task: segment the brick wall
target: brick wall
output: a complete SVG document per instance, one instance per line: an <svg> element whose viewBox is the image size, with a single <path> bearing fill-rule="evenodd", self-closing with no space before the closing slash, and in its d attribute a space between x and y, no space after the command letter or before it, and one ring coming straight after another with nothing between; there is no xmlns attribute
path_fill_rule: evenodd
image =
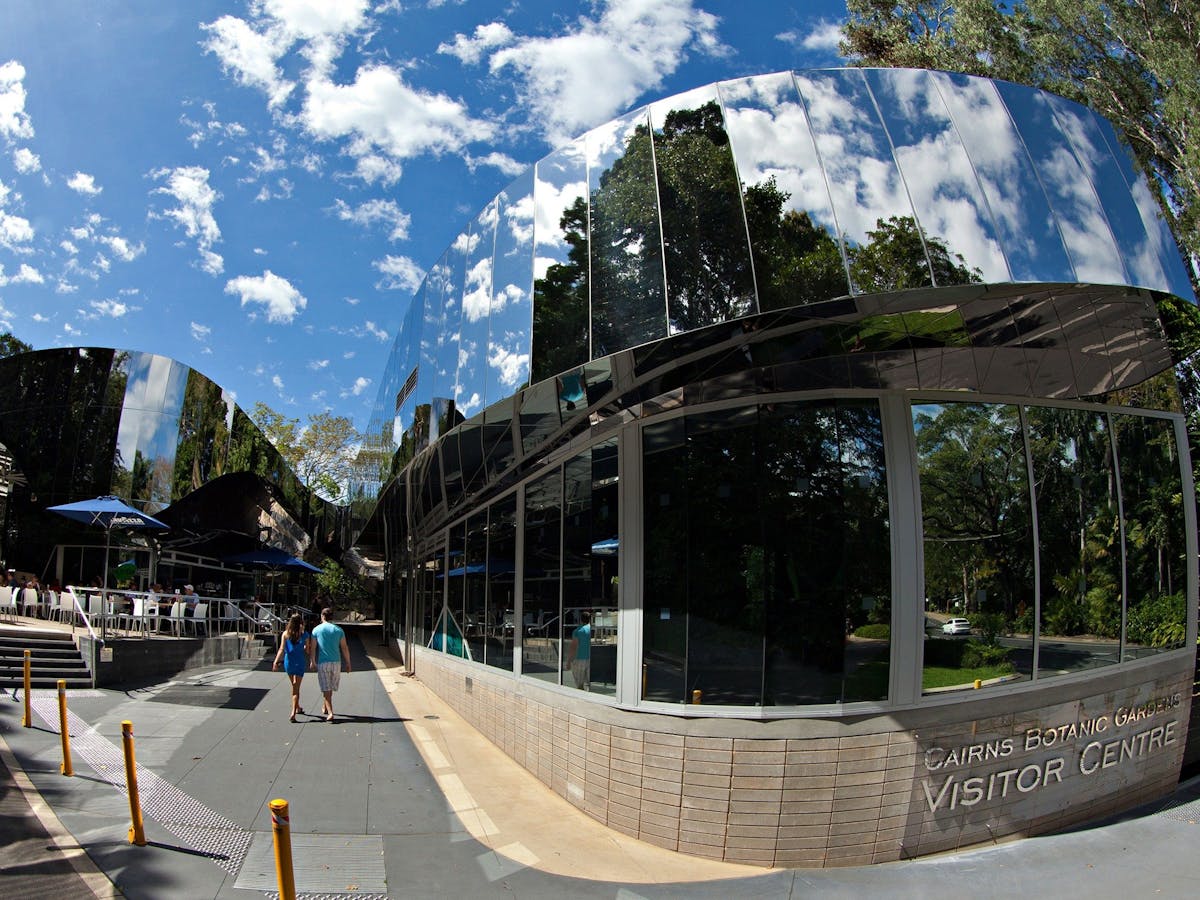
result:
<svg viewBox="0 0 1200 900"><path fill-rule="evenodd" d="M1177 783L1191 711L1191 661L1161 660L1140 668L1100 674L1086 682L1058 683L1010 694L967 693L924 708L840 719L748 720L680 717L623 710L470 666L441 654L422 651L416 660L418 677L478 730L561 797L606 826L667 849L730 862L789 867L847 866L886 862L1059 829L1103 817L1170 793ZM1118 725L1122 709L1143 712Z"/></svg>

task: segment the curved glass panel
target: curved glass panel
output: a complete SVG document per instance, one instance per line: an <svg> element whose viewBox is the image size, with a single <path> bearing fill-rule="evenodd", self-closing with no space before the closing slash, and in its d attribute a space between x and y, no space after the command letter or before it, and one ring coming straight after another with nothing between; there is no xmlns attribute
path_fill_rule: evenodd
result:
<svg viewBox="0 0 1200 900"><path fill-rule="evenodd" d="M1112 417L1117 446L1125 542L1127 604L1123 660L1136 659L1184 646L1187 620L1186 560L1181 473L1173 421L1114 413Z"/></svg>
<svg viewBox="0 0 1200 900"><path fill-rule="evenodd" d="M521 636L521 671L523 675L556 684L559 680L561 652L561 631L552 624L561 618L560 584L562 571L561 533L562 521L562 489L561 470L557 468L546 476L528 484L525 490L524 521L525 542L522 591L523 607L522 621L516 624Z"/></svg>
<svg viewBox="0 0 1200 900"><path fill-rule="evenodd" d="M619 539L617 532L619 497L617 463L617 440L613 438L592 447L564 463L563 526L563 605L561 618L538 626L539 633L564 642L562 683L583 690L615 695L616 690Z"/></svg>
<svg viewBox="0 0 1200 900"><path fill-rule="evenodd" d="M458 580L463 586L463 604L462 626L468 649L467 658L482 663L486 662L488 619L487 596L488 551L486 511L482 511L466 519L464 555L460 563L452 567L447 574L451 580Z"/></svg>
<svg viewBox="0 0 1200 900"><path fill-rule="evenodd" d="M721 83L719 89L725 108L725 122L743 193L743 202L750 240L759 308L765 310L818 302L849 293L845 264L828 190L808 122L790 72Z"/></svg>
<svg viewBox="0 0 1200 900"><path fill-rule="evenodd" d="M846 247L853 291L857 293L883 292L932 285L929 264L911 204L889 142L861 70L849 69L798 73L795 80L803 98L813 134L831 192L834 209Z"/></svg>
<svg viewBox="0 0 1200 900"><path fill-rule="evenodd" d="M516 524L517 518L516 493L491 505L488 511L487 549L488 557L486 575L487 587L486 614L483 627L486 641L484 660L488 665L509 671L513 670L513 650L515 641L513 614L515 603Z"/></svg>
<svg viewBox="0 0 1200 900"><path fill-rule="evenodd" d="M452 382L440 365L444 345L448 340L444 303L447 291L451 254L449 249L429 271L424 286L423 323L420 342L421 349L417 396L417 406L414 410L414 431L417 422L421 422L423 433L415 434L417 447L423 447L427 441L436 439L438 419L432 414L435 397L440 399L440 405L444 406ZM424 414L419 411L421 407L425 408Z"/></svg>
<svg viewBox="0 0 1200 900"><path fill-rule="evenodd" d="M1031 609L1020 614L1016 631L1030 634L1036 624L1038 636L1037 678L1045 678L1113 664L1120 659L1121 597L1121 554L1111 552L1120 542L1115 469L1107 417L1099 411L1032 407L1026 408L1037 504L1040 581L1040 604L1036 620Z"/></svg>
<svg viewBox="0 0 1200 900"><path fill-rule="evenodd" d="M596 358L667 335L663 257L653 150L647 111L640 110L595 129L586 136L590 200L590 258L592 342L591 357Z"/></svg>
<svg viewBox="0 0 1200 900"><path fill-rule="evenodd" d="M493 200L477 218L470 231L466 251L465 279L462 308L457 374L454 392L456 411L467 419L482 409L485 403L484 386L493 291L493 263L498 205L498 200Z"/></svg>
<svg viewBox="0 0 1200 900"><path fill-rule="evenodd" d="M992 81L959 74L932 72L928 74L938 86L982 189L983 194L994 221L997 235L1015 281L1075 281L1075 275L1044 192L1024 145Z"/></svg>
<svg viewBox="0 0 1200 900"><path fill-rule="evenodd" d="M532 355L532 381L536 383L588 360L590 349L590 319L588 261L588 185L584 141L580 139L539 162L534 171L534 281Z"/></svg>
<svg viewBox="0 0 1200 900"><path fill-rule="evenodd" d="M1106 284L1124 282L1124 272L1120 263L1119 250L1091 183L1075 155L1068 138L1060 128L1045 94L1032 89L1005 82L997 82L996 86L1028 150L1053 209L1078 281Z"/></svg>
<svg viewBox="0 0 1200 900"><path fill-rule="evenodd" d="M1097 116L1097 126L1104 135L1109 145L1115 162L1128 186L1145 228L1150 242L1158 255L1168 285L1165 289L1182 298L1195 302L1196 298L1175 239L1157 201L1151 193L1146 177L1135 168L1131 152L1118 138L1110 123L1104 119Z"/></svg>
<svg viewBox="0 0 1200 900"><path fill-rule="evenodd" d="M532 169L512 184L499 197L499 217L497 226L490 326L487 353L484 397L489 405L512 395L529 382L532 317L531 293L534 225L533 176Z"/></svg>
<svg viewBox="0 0 1200 900"><path fill-rule="evenodd" d="M446 255L446 270L442 298L445 319L438 346L437 369L434 375L431 439L446 433L464 420L457 407L459 390L458 371L461 361L461 337L465 319L462 302L467 263L472 243L470 232L464 232L458 236Z"/></svg>
<svg viewBox="0 0 1200 900"><path fill-rule="evenodd" d="M997 235L987 201L935 81L926 70L866 70L865 74L886 127L925 242L936 286L1012 280Z"/></svg>
<svg viewBox="0 0 1200 900"><path fill-rule="evenodd" d="M1067 136L1076 156L1091 182L1103 207L1127 272L1125 283L1160 290L1168 290L1169 286L1155 245L1151 240L1129 188L1113 154L1097 116L1086 108L1062 98L1047 94L1060 127Z"/></svg>
<svg viewBox="0 0 1200 900"><path fill-rule="evenodd" d="M394 416L391 436L393 445L397 447L403 442L404 434L413 426L416 408L421 394L423 376L420 365L420 353L426 296L427 282L423 282L417 293L411 301L397 343L397 361L393 392L389 392Z"/></svg>
<svg viewBox="0 0 1200 900"><path fill-rule="evenodd" d="M232 402L217 384L192 369L188 374L183 405L178 420L177 446L174 456L173 485L170 494L170 500L180 499L226 471L233 407Z"/></svg>
<svg viewBox="0 0 1200 900"><path fill-rule="evenodd" d="M715 86L708 86L650 106L667 284L669 331L674 334L735 318L757 311L745 218L742 209L739 184Z"/></svg>
<svg viewBox="0 0 1200 900"><path fill-rule="evenodd" d="M1017 407L998 404L914 404L912 412L916 441L924 546L924 578L927 601L923 663L923 689L926 693L972 688L976 679L991 684L1032 677L1032 635L1018 630L1035 604L1030 496L1022 432Z"/></svg>

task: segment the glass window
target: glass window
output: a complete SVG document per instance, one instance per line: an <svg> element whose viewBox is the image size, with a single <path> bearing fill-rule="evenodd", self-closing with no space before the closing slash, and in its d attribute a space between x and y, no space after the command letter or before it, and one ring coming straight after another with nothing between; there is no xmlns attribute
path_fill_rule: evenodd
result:
<svg viewBox="0 0 1200 900"><path fill-rule="evenodd" d="M695 414L644 428L644 697L655 701L751 706L769 706L881 700L887 697L890 671L891 583L889 522L881 423L875 402L824 402L775 404Z"/></svg>
<svg viewBox="0 0 1200 900"><path fill-rule="evenodd" d="M454 389L455 408L458 414L467 419L482 409L485 401L484 389L493 285L493 263L498 202L494 199L480 214L471 228L465 247L466 260L456 379Z"/></svg>
<svg viewBox="0 0 1200 900"><path fill-rule="evenodd" d="M750 238L759 308L763 310L782 308L826 300L849 293L844 260L828 189L800 98L790 72L723 82L719 92L724 103L726 125L743 193L743 204Z"/></svg>
<svg viewBox="0 0 1200 900"><path fill-rule="evenodd" d="M759 464L762 546L751 555L748 578L761 584L765 602L765 651L764 706L884 700L888 696L892 618L889 514L880 413L874 401L860 402L771 404L761 408Z"/></svg>
<svg viewBox="0 0 1200 900"><path fill-rule="evenodd" d="M715 86L708 86L650 106L665 258L670 333L681 333L757 311L745 219L742 209L739 184Z"/></svg>
<svg viewBox="0 0 1200 900"><path fill-rule="evenodd" d="M464 547L464 555L461 566L450 570L450 577L462 582L464 602L462 621L462 628L468 648L467 658L482 663L486 661L487 609L488 542L487 537L487 512L483 511L472 516L466 522L466 533Z"/></svg>
<svg viewBox="0 0 1200 900"><path fill-rule="evenodd" d="M588 197L587 171L584 143L582 139L555 152L537 164L534 187L534 284L532 352L532 382L537 383L571 367L586 362L589 356Z"/></svg>
<svg viewBox="0 0 1200 900"><path fill-rule="evenodd" d="M503 398L510 397L529 382L532 317L531 299L534 223L533 174L531 170L515 182L498 197L499 217L497 226L490 326L486 361L485 400L490 406Z"/></svg>
<svg viewBox="0 0 1200 900"><path fill-rule="evenodd" d="M1107 284L1126 283L1118 248L1090 180L1075 156L1068 138L1059 127L1046 95L1028 88L1004 82L996 82L997 87L1024 142L1048 196L1075 271L1075 281Z"/></svg>
<svg viewBox="0 0 1200 900"><path fill-rule="evenodd" d="M1026 409L1037 505L1040 582L1039 610L1035 621L1033 609L1019 610L1017 632L1030 633L1037 622L1039 679L1109 665L1119 661L1121 621L1121 575L1120 538L1115 469L1106 415L1098 411L1031 407Z"/></svg>
<svg viewBox="0 0 1200 900"><path fill-rule="evenodd" d="M921 70L895 69L868 69L865 74L890 137L896 160L910 196L933 269L934 283L940 286L980 282L1003 282L1011 279L986 200L954 124L931 73Z"/></svg>
<svg viewBox="0 0 1200 900"><path fill-rule="evenodd" d="M442 617L435 637L440 638L438 649L455 656L468 657L469 649L465 642L463 629L465 589L465 546L466 530L465 523L459 523L448 529L446 568L443 578L445 582L445 612Z"/></svg>
<svg viewBox="0 0 1200 900"><path fill-rule="evenodd" d="M853 291L860 293L889 291L926 286L932 284L928 259L906 189L892 154L890 143L860 69L844 69L797 74L796 78L833 200L834 211L845 240Z"/></svg>
<svg viewBox="0 0 1200 900"><path fill-rule="evenodd" d="M584 690L616 694L616 669L619 541L617 531L619 498L617 464L617 442L615 438L599 444L567 461L564 467L563 523L563 615L546 629L565 643L562 683Z"/></svg>
<svg viewBox="0 0 1200 900"><path fill-rule="evenodd" d="M985 200L995 223L996 232L1014 281L1074 281L1074 272L1046 197L1025 147L992 81L957 74L934 72L928 74L938 85L982 189Z"/></svg>
<svg viewBox="0 0 1200 900"><path fill-rule="evenodd" d="M491 505L488 511L487 605L484 626L486 641L484 660L486 664L509 671L513 671L515 589L516 519L516 493Z"/></svg>
<svg viewBox="0 0 1200 900"><path fill-rule="evenodd" d="M435 400L444 407L452 379L448 380L440 362L443 352L443 343L447 340L445 300L449 270L450 253L448 252L430 269L425 282L423 317L420 345L420 368L417 406L428 407L423 413L414 411L414 432L417 420L423 420L423 433L414 436L420 438L419 447L438 437L437 427L439 418L432 413Z"/></svg>
<svg viewBox="0 0 1200 900"><path fill-rule="evenodd" d="M1035 602L1030 498L1025 452L1017 407L1005 405L953 403L913 405L923 526L925 591L926 597L923 685L925 692L969 688L978 680L987 685L1032 677L1033 640L1027 624Z"/></svg>
<svg viewBox="0 0 1200 900"><path fill-rule="evenodd" d="M642 695L645 699L667 702L685 702L687 641L688 531L687 455L685 418L680 417L649 425L642 430L643 469L643 628Z"/></svg>
<svg viewBox="0 0 1200 900"><path fill-rule="evenodd" d="M586 135L590 199L590 255L592 343L591 356L596 358L666 336L666 310L662 244L651 136L647 112L643 109L609 123Z"/></svg>
<svg viewBox="0 0 1200 900"><path fill-rule="evenodd" d="M1127 592L1126 631L1123 659L1135 659L1184 646L1187 616L1186 593L1186 559L1180 466L1172 420L1116 414L1112 415L1117 446L1124 526Z"/></svg>
<svg viewBox="0 0 1200 900"><path fill-rule="evenodd" d="M560 629L554 625L561 615L560 583L562 570L561 541L562 512L562 470L556 469L547 475L528 484L525 491L525 522L524 575L522 585L523 614L521 623L517 624L521 637L521 670L524 675L552 683L559 683L561 648Z"/></svg>

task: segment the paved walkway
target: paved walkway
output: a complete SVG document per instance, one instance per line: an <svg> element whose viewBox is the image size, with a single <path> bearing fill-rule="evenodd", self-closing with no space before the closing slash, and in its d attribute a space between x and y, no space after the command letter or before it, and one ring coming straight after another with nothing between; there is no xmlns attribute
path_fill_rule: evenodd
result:
<svg viewBox="0 0 1200 900"><path fill-rule="evenodd" d="M268 802L280 796L290 803L297 890L310 896L587 898L748 897L896 897L1127 896L1194 897L1200 872L1197 823L1200 818L1200 782L1189 785L1166 808L1094 828L935 858L866 868L822 870L770 870L719 863L671 853L606 829L563 801L475 732L416 679L408 677L376 647L353 640L354 668L335 697L340 720L330 725L311 715L290 725L287 678L269 670L269 660L190 671L173 680L120 691L75 692L70 699L74 778L59 775L61 754L54 692L34 692L34 729L21 728L21 702L0 699L0 735L11 749L8 768L32 784L28 793L0 780L0 895L11 897L106 895L109 880L125 897L254 898L276 890ZM121 720L133 721L148 846L128 844L129 811L120 748ZM311 713L321 708L315 676L305 679L301 700ZM59 838L51 837L30 801L61 823ZM76 844L88 854L62 864ZM88 873L92 862L108 879ZM68 879L51 892L50 879Z"/></svg>

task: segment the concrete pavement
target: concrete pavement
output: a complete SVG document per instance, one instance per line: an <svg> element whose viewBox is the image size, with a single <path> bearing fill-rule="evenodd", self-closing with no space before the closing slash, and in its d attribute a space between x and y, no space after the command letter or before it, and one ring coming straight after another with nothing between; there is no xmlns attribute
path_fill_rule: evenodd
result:
<svg viewBox="0 0 1200 900"><path fill-rule="evenodd" d="M677 855L606 829L558 797L474 731L420 683L379 652L374 631L352 639L354 669L334 699L340 720L328 725L312 714L291 725L286 677L270 671L268 659L186 672L170 681L116 690L80 691L70 697L74 778L63 777L54 692L34 692L34 729L21 728L21 702L0 701L0 734L10 747L13 778L27 777L32 789L18 798L15 783L1 782L0 893L7 897L39 896L40 875L77 879L54 896L85 896L106 890L102 882L62 863L74 842L125 897L248 898L275 891L269 801L280 796L290 803L297 890L310 896L409 897L766 897L952 896L997 897L1049 892L1063 897L1194 896L1200 867L1196 846L1200 783L1187 784L1170 805L1098 827L917 861L854 869L766 870ZM120 722L133 721L148 847L128 845L129 803L123 791ZM36 830L45 826L25 800L44 803L64 830L57 844ZM301 702L311 714L321 709L315 675L305 678Z"/></svg>

